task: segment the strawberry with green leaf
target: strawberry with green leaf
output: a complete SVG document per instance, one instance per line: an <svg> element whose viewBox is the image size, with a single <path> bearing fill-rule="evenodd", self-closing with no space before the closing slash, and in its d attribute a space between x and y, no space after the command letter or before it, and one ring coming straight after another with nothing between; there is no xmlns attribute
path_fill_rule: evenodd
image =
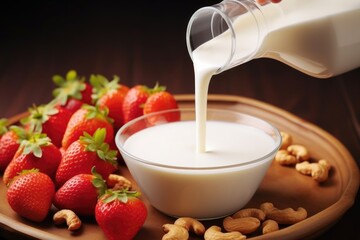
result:
<svg viewBox="0 0 360 240"><path fill-rule="evenodd" d="M96 206L95 213L95 217L98 224L106 236L110 240L130 240L134 238L145 222L147 215L147 209L144 203L138 198L140 192L125 190L120 190L116 191L108 190L99 200Z"/></svg>
<svg viewBox="0 0 360 240"><path fill-rule="evenodd" d="M85 82L85 77L78 77L76 70L69 70L66 75L65 78L59 75L54 75L52 79L55 84L58 88L55 88L53 92L54 100L62 106L74 112L80 108L84 103L91 104L92 99L91 98L92 91L92 87L89 83Z"/></svg>
<svg viewBox="0 0 360 240"><path fill-rule="evenodd" d="M29 139L30 135L30 133L23 128L15 125L11 125L8 129L2 136L0 139L0 171L4 171L8 164L10 163L19 147L22 140L24 140Z"/></svg>
<svg viewBox="0 0 360 240"><path fill-rule="evenodd" d="M137 85L131 88L126 95L123 102L122 108L123 113L124 123L126 123L133 119L134 119L143 115L143 108L145 103L149 96L157 92L160 92L165 90L165 86L159 86L157 83L154 88L150 88L144 85Z"/></svg>
<svg viewBox="0 0 360 240"><path fill-rule="evenodd" d="M85 216L94 216L95 212L95 207L99 196L102 196L105 192L106 188L106 184L104 180L100 174L96 172L95 167L91 168L91 174L79 174L74 176L64 183L57 191L54 198L54 206L60 209L69 209L73 211L78 215Z"/></svg>
<svg viewBox="0 0 360 240"><path fill-rule="evenodd" d="M108 108L102 109L96 106L84 105L72 115L67 125L62 142L62 148L67 149L70 145L70 144L78 140L80 136L82 136L84 132L86 132L91 135L94 134L97 129L102 128L106 128L106 135L105 142L110 143L114 140L114 129L112 124L113 120L108 117Z"/></svg>
<svg viewBox="0 0 360 240"><path fill-rule="evenodd" d="M93 166L95 166L98 173L105 179L117 169L117 150L112 150L105 141L107 133L107 128L98 128L92 136L86 132L76 141L75 141L66 149L56 173L56 183L58 187L62 186L65 182L74 176L80 174L90 174Z"/></svg>
<svg viewBox="0 0 360 240"><path fill-rule="evenodd" d="M23 217L32 221L39 222L44 221L50 210L55 192L55 188L54 184L48 175L42 173L37 169L27 170L21 171L19 175L15 176L11 182L6 192L7 200L11 208L18 214Z"/></svg>
<svg viewBox="0 0 360 240"><path fill-rule="evenodd" d="M72 112L68 109L63 107L55 102L54 100L49 103L44 105L36 106L29 108L29 116L21 120L21 123L28 129L33 132L39 132L46 133L47 135L57 147L61 147L62 141L68 122L72 116Z"/></svg>
<svg viewBox="0 0 360 240"><path fill-rule="evenodd" d="M23 170L36 168L40 171L48 175L52 178L54 178L62 156L60 151L51 141L45 134L37 133L33 133L28 140L23 140L13 158L6 168L3 176L3 180L6 185L20 172Z"/></svg>
<svg viewBox="0 0 360 240"><path fill-rule="evenodd" d="M127 86L119 83L119 77L115 75L112 81L110 81L102 75L91 75L90 82L93 87L93 93L92 97L96 105L102 109L106 107L109 111L109 115L114 121L114 128L118 129L122 126L124 122L123 117L122 106L125 96L129 90Z"/></svg>

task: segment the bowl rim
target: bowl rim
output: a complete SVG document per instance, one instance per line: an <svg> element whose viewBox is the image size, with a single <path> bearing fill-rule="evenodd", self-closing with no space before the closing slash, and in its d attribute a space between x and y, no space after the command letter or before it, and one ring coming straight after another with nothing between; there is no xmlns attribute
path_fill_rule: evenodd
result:
<svg viewBox="0 0 360 240"><path fill-rule="evenodd" d="M158 115L166 113L177 112L194 112L195 117L195 108L178 108L176 109L171 109L159 111L143 115L132 120L124 124L117 132L115 136L115 143L121 154L124 154L138 162L155 167L165 168L168 169L185 170L189 171L190 170L197 171L225 169L235 169L241 167L247 167L258 164L262 162L272 161L274 159L270 157L275 154L280 148L282 141L282 137L280 133L280 130L271 123L261 118L248 114L243 113L238 111L213 108L207 108L207 114L213 112L233 114L244 117L253 119L267 125L272 129L276 136L274 147L271 151L264 155L258 158L251 160L245 162L227 165L222 166L200 167L177 166L159 163L140 158L130 153L123 148L124 144L120 144L120 135L130 126L137 122L149 117ZM125 163L126 163L125 157L124 159Z"/></svg>

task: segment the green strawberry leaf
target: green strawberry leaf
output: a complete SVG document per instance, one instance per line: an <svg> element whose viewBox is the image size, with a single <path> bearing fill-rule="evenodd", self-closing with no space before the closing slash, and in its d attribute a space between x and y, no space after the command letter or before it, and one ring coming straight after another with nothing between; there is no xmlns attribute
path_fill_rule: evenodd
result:
<svg viewBox="0 0 360 240"><path fill-rule="evenodd" d="M100 159L105 159L105 155L104 151L98 150L96 152Z"/></svg>
<svg viewBox="0 0 360 240"><path fill-rule="evenodd" d="M9 129L14 132L15 132L16 136L17 134L18 139L18 143L21 143L22 140L25 140L30 138L31 134L31 132L26 130L22 127L15 125L10 126Z"/></svg>
<svg viewBox="0 0 360 240"><path fill-rule="evenodd" d="M58 75L54 75L52 78L52 79L55 84L55 85L60 86L64 84L65 82L65 80L62 76Z"/></svg>
<svg viewBox="0 0 360 240"><path fill-rule="evenodd" d="M106 129L104 128L102 128L98 130L99 133L98 134L94 134L94 139L96 143L101 144L104 142L106 135Z"/></svg>
<svg viewBox="0 0 360 240"><path fill-rule="evenodd" d="M18 175L26 175L27 174L40 172L41 171L37 168L33 168L31 169L25 169L19 172Z"/></svg>
<svg viewBox="0 0 360 240"><path fill-rule="evenodd" d="M42 157L42 147L44 146L48 146L51 142L50 138L48 138L46 134L40 133L35 133L31 135L29 139L26 139L21 142L20 147L21 149L22 147L23 151L22 153L26 155L32 153L35 157L40 158Z"/></svg>
<svg viewBox="0 0 360 240"><path fill-rule="evenodd" d="M54 100L62 105L65 105L70 97L80 100L81 100L82 96L81 92L86 89L85 78L79 78L76 71L75 70L71 70L66 74L66 78L63 77L59 75L54 75L52 78L54 84L58 86L58 87L53 90L53 95L55 98Z"/></svg>
<svg viewBox="0 0 360 240"><path fill-rule="evenodd" d="M4 118L3 118L1 119L0 120L0 136L1 136L8 131L7 124L8 126L8 120Z"/></svg>
<svg viewBox="0 0 360 240"><path fill-rule="evenodd" d="M103 199L104 204L105 203L109 203L113 201L118 200L126 204L129 199L130 198L136 198L141 195L140 192L135 191L131 190L131 191L127 189L123 189L114 191L109 189L109 190L106 191L106 198Z"/></svg>
<svg viewBox="0 0 360 240"><path fill-rule="evenodd" d="M147 88L147 90L149 93L151 95L155 93L165 91L166 89L166 87L164 86L159 85L159 84L157 81L155 85L153 88Z"/></svg>
<svg viewBox="0 0 360 240"><path fill-rule="evenodd" d="M117 195L113 194L109 195L104 201L105 203L109 203L117 199L119 197ZM106 191L106 194L110 194L109 191L110 190Z"/></svg>
<svg viewBox="0 0 360 240"><path fill-rule="evenodd" d="M28 153L32 151L33 151L33 153L36 157L41 158L42 156L42 151L40 146L36 146L36 145L31 149L32 148L28 148L27 154ZM25 154L25 151L24 152Z"/></svg>
<svg viewBox="0 0 360 240"><path fill-rule="evenodd" d="M88 151L92 152L96 152L99 158L103 160L108 162L113 165L117 165L117 161L116 155L117 157L117 151L115 150L110 150L109 144L105 142L104 142L106 135L106 129L104 128L98 128L92 136L89 133L85 132L84 133L79 139L81 144L85 145L85 150Z"/></svg>
<svg viewBox="0 0 360 240"><path fill-rule="evenodd" d="M126 193L121 193L123 192L119 193L118 192L117 198L118 200L124 203L127 203L128 199L128 197Z"/></svg>
<svg viewBox="0 0 360 240"><path fill-rule="evenodd" d="M20 120L21 124L25 125L29 125L29 131L32 132L42 132L42 124L49 120L49 119L52 115L56 115L59 111L56 107L56 101L52 101L45 105L36 106L34 105L28 109L29 113L29 116L25 118Z"/></svg>
<svg viewBox="0 0 360 240"><path fill-rule="evenodd" d="M87 110L86 118L89 119L98 118L96 119L101 119L110 123L113 123L114 121L112 118L108 117L109 111L110 110L106 107L101 109L97 106L87 105L89 104L83 104L82 107L83 109Z"/></svg>
<svg viewBox="0 0 360 240"><path fill-rule="evenodd" d="M93 91L92 98L95 104L102 96L103 96L109 92L114 91L115 91L120 88L119 81L119 77L115 75L113 76L113 80L109 81L105 76L99 74L97 75L91 75L89 82L93 87Z"/></svg>
<svg viewBox="0 0 360 240"><path fill-rule="evenodd" d="M70 81L75 80L77 80L77 72L74 70L70 70L66 75L66 80Z"/></svg>

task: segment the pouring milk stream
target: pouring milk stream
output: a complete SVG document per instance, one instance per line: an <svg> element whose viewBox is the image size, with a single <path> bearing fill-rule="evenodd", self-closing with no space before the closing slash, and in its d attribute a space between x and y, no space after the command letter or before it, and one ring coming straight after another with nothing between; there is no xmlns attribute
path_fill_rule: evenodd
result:
<svg viewBox="0 0 360 240"><path fill-rule="evenodd" d="M266 57L278 60L306 74L319 78L326 78L346 72L360 66L360 29L358 25L360 21L360 1L356 0L284 0L280 3L260 6L253 0L226 0L213 6L199 9L190 19L187 31L187 46L193 61L195 74L196 130L197 152L206 152L206 146L205 140L206 124L207 94L211 76L256 58Z"/></svg>
<svg viewBox="0 0 360 240"><path fill-rule="evenodd" d="M195 79L196 120L191 109L191 121L187 120L189 110L182 110L183 120L144 127L143 123L147 121L147 116L124 125L117 134L117 143L132 174L151 204L160 211L172 216L187 216L199 219L211 219L227 216L242 208L251 199L261 182L281 142L280 132L265 121L230 111L207 111L207 96L210 79L214 75L255 58L270 57L283 62L307 74L320 78L324 78L343 73L360 65L360 29L357 25L360 21L360 0L284 0L277 4L257 5L255 0L225 0L219 4L198 10L190 20L187 33L187 44L194 63Z"/></svg>

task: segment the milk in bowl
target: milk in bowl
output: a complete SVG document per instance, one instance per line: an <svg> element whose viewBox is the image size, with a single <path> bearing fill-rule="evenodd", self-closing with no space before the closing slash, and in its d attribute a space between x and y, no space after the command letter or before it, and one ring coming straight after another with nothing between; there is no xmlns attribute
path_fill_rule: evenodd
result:
<svg viewBox="0 0 360 240"><path fill-rule="evenodd" d="M197 151L196 142L196 132L195 109L178 109L168 111L180 111L181 119L175 122L168 122L160 116L166 112L160 112L143 116L124 125L118 132L116 136L116 143L132 175L143 193L154 207L165 214L176 217L187 216L199 219L208 219L219 218L231 214L240 209L251 199L259 186L281 142L280 132L270 124L258 118L237 112L211 109L207 110L206 135L206 150L201 152Z"/></svg>

